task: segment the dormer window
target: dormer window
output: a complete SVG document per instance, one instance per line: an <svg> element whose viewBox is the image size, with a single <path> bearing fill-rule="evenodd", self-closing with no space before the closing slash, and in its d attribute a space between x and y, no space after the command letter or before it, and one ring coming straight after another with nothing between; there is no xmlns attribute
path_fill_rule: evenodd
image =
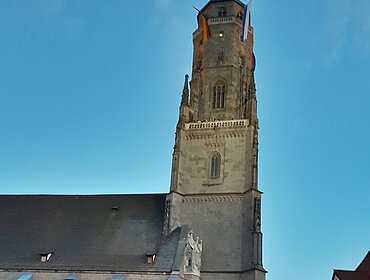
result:
<svg viewBox="0 0 370 280"><path fill-rule="evenodd" d="M219 9L218 16L221 17L225 17L227 12L226 8L224 7L220 7Z"/></svg>
<svg viewBox="0 0 370 280"><path fill-rule="evenodd" d="M40 254L40 261L43 262L48 262L51 257L53 253L49 252L51 253L44 254Z"/></svg>
<svg viewBox="0 0 370 280"><path fill-rule="evenodd" d="M155 262L156 254L147 254L146 256L147 260L147 264L153 264Z"/></svg>

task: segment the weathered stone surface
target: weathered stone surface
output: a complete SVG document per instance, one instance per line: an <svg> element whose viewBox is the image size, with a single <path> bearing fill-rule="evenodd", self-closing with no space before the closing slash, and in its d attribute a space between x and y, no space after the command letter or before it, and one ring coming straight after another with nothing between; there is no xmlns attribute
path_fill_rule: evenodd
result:
<svg viewBox="0 0 370 280"><path fill-rule="evenodd" d="M192 79L190 83L190 102L186 106L183 102L180 108L180 118L177 126L171 178L171 192L167 197L170 213L167 225L169 230L188 224L204 241L203 246L201 275L202 279L254 279L263 280L265 272L262 265L262 241L260 208L261 204L261 193L258 189L257 167L258 163L258 131L257 104L253 70L250 63L253 47L253 28L249 29L248 40L241 42L243 5L238 1L224 1L210 1L201 12L207 18L211 35L207 41L203 36L203 29L201 25L193 34L194 53L193 58Z"/></svg>

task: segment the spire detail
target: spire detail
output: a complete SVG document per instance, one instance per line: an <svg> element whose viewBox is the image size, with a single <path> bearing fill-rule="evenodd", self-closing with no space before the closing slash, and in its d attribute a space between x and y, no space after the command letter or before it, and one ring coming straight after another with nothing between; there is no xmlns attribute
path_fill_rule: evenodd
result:
<svg viewBox="0 0 370 280"><path fill-rule="evenodd" d="M182 92L182 96L181 105L184 105L189 106L189 83L188 78L189 80L189 75L187 74L186 73L185 78L184 87Z"/></svg>

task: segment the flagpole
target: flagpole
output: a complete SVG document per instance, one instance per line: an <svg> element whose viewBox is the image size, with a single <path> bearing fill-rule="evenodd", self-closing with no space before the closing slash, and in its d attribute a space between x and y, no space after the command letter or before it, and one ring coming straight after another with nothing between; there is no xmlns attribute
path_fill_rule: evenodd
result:
<svg viewBox="0 0 370 280"><path fill-rule="evenodd" d="M194 9L200 13L200 10L194 6L192 6Z"/></svg>

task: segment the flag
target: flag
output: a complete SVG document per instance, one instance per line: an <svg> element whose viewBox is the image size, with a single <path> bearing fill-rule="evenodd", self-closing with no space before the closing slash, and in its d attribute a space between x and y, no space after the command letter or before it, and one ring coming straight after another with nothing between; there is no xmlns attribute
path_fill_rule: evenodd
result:
<svg viewBox="0 0 370 280"><path fill-rule="evenodd" d="M207 21L207 20L203 14L202 13L200 14L201 24L203 28L203 41L206 42L210 36L210 32L209 27Z"/></svg>
<svg viewBox="0 0 370 280"><path fill-rule="evenodd" d="M241 39L243 43L246 39L247 39L250 22L250 10L251 2L250 0L244 8L243 26L242 34Z"/></svg>
<svg viewBox="0 0 370 280"><path fill-rule="evenodd" d="M256 60L254 52L252 52L251 59L251 70L254 71L255 71L256 64Z"/></svg>

